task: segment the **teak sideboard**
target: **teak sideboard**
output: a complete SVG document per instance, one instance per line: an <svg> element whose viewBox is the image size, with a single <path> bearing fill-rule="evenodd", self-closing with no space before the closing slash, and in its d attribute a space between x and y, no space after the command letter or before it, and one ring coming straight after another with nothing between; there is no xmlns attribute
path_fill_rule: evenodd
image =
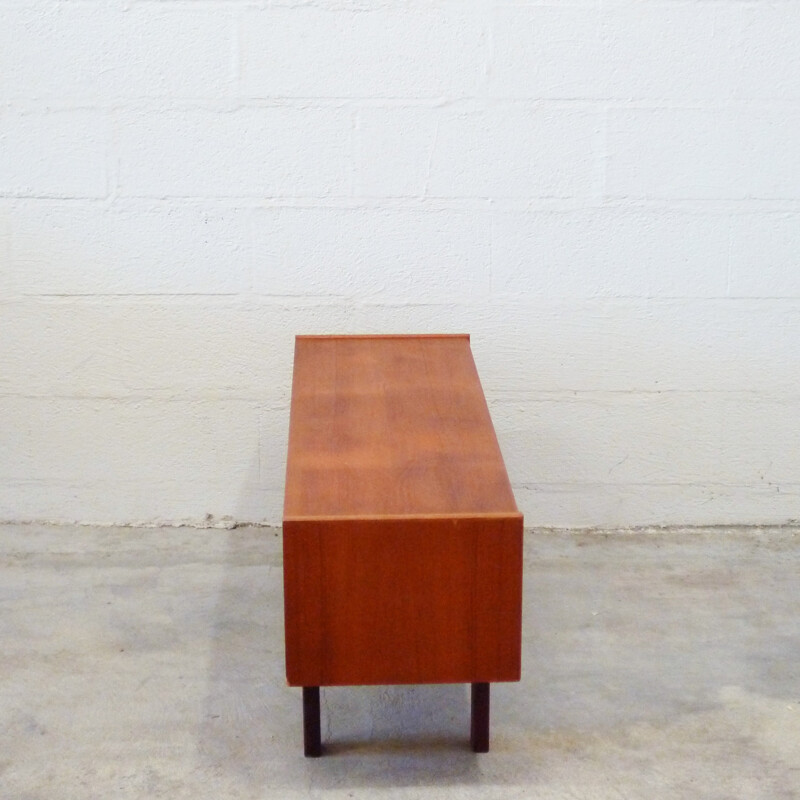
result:
<svg viewBox="0 0 800 800"><path fill-rule="evenodd" d="M522 518L514 499L466 335L385 335L381 336L297 336L295 346L283 528L286 671L289 685L303 687L305 755L321 755L319 686L469 682L472 686L472 748L484 753L489 747L489 683L520 680L522 565Z"/></svg>

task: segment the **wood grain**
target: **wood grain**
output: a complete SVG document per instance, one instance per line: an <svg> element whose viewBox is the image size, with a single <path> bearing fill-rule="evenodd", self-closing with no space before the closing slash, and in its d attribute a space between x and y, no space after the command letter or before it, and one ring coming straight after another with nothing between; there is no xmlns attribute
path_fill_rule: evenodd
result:
<svg viewBox="0 0 800 800"><path fill-rule="evenodd" d="M284 528L285 549L284 566L287 591L286 622L287 679L292 686L516 681L520 676L522 564L522 518L518 516L504 520L476 518L444 519L386 519L377 524L369 520L286 521ZM315 586L297 602L312 575ZM321 563L321 576L315 569Z"/></svg>
<svg viewBox="0 0 800 800"><path fill-rule="evenodd" d="M466 336L408 337L298 337L296 341L287 469L284 517L433 514L496 512L514 513L517 509Z"/></svg>
<svg viewBox="0 0 800 800"><path fill-rule="evenodd" d="M511 681L520 678L522 563L522 517L516 507L466 336L297 337L295 356L284 522L284 566L287 680L296 686Z"/></svg>

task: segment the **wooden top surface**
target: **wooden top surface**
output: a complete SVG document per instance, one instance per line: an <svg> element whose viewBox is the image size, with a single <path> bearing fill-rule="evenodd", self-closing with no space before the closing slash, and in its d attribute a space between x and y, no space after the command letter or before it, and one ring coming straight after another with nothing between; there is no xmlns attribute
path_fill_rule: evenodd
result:
<svg viewBox="0 0 800 800"><path fill-rule="evenodd" d="M515 503L466 335L450 336L301 336L296 338L284 512L284 519L461 515L519 515Z"/></svg>

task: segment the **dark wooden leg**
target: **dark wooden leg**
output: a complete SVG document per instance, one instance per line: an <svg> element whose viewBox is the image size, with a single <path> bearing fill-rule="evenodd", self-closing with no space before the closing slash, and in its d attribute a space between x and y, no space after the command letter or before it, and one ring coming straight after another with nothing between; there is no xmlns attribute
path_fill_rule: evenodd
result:
<svg viewBox="0 0 800 800"><path fill-rule="evenodd" d="M484 753L489 751L490 700L490 683L472 683L471 688L471 746L473 751L477 753Z"/></svg>
<svg viewBox="0 0 800 800"><path fill-rule="evenodd" d="M320 714L320 689L317 685L313 687L303 687L303 714L304 736L304 756L309 757L317 757L322 756Z"/></svg>

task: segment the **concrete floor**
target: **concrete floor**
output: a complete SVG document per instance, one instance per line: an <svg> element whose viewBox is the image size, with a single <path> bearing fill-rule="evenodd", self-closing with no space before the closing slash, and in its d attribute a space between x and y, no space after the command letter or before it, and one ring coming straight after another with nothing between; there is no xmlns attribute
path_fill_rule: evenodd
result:
<svg viewBox="0 0 800 800"><path fill-rule="evenodd" d="M800 531L786 529L681 531L597 534L526 533L523 682L492 687L492 752L476 756L468 750L469 705L466 685L324 689L323 726L328 755L318 760L302 758L300 692L284 683L280 535L275 528L244 528L235 530L50 528L38 526L0 526L0 799L5 800L72 800L76 798L374 798L671 798L800 799Z"/></svg>

